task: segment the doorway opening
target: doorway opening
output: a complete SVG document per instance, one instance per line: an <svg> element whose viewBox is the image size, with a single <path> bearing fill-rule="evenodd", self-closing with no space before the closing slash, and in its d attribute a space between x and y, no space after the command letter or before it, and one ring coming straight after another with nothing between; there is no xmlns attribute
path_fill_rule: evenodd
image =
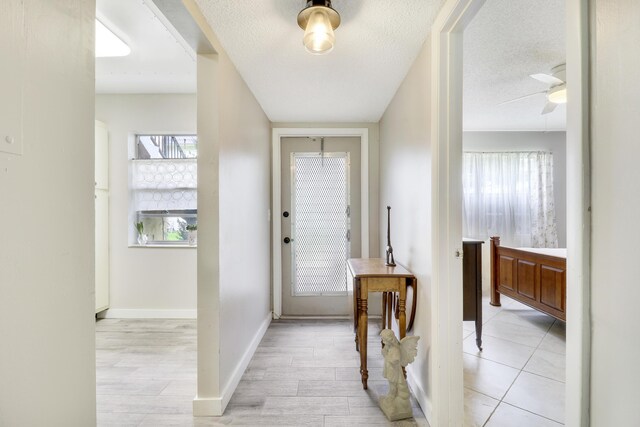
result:
<svg viewBox="0 0 640 427"><path fill-rule="evenodd" d="M565 7L562 1L554 1L542 9L528 9L517 3L501 4L487 1L465 30L463 44L463 93L462 176L463 196L462 223L463 236L480 243L464 242L463 277L463 373L465 420L472 425L489 425L528 419L542 425L550 421L564 423L565 390L566 244L566 104L551 101L566 85L565 64L566 60ZM476 313L468 313L469 300L478 303ZM492 31L493 22L503 22L499 35ZM531 45L539 46L535 52L530 49Z"/></svg>
<svg viewBox="0 0 640 427"><path fill-rule="evenodd" d="M348 316L350 309L346 296L348 291L346 261L350 258L359 258L361 253L360 202L360 137L319 137L315 138L283 138L281 143L282 153L281 181L282 185L282 213L280 219L284 236L282 240L283 316Z"/></svg>
<svg viewBox="0 0 640 427"><path fill-rule="evenodd" d="M272 203L274 220L272 224L273 278L273 315L275 319L283 317L347 317L350 313L346 272L346 260L350 257L369 257L369 215L368 208L369 204L368 183L368 128L273 128ZM319 233L325 233L328 220L333 232L318 240ZM344 267L336 267L336 263L344 263ZM317 202L311 204L307 202L312 199ZM319 217L319 210L326 212Z"/></svg>
<svg viewBox="0 0 640 427"><path fill-rule="evenodd" d="M461 215L462 209L462 120L463 32L484 2L480 0L455 0L447 3L433 28L433 67L432 138L435 154L433 187L441 190L434 197L434 229L441 230L434 240L434 276L437 325L432 326L435 340L439 345L434 354L435 365L440 367L434 374L434 423L462 424L457 408L463 407L462 351L460 322L462 293L460 266L454 255L462 237ZM577 360L567 370L565 423L581 425L588 421L589 383L589 319L588 306L589 284L588 252L589 244L589 209L588 98L587 72L588 68L588 14L584 3L567 0L567 84L568 102L567 115L567 224L567 250L571 263L565 275L568 285L567 302L567 360Z"/></svg>

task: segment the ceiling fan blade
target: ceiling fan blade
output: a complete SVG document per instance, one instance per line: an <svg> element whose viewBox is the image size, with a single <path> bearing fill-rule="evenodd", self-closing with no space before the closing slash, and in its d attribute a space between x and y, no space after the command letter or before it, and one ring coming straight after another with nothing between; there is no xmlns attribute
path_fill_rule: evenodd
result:
<svg viewBox="0 0 640 427"><path fill-rule="evenodd" d="M535 96L536 95L542 94L546 94L547 91L540 91L542 92L538 92L526 95L516 98L499 103L498 106L510 103L524 99Z"/></svg>
<svg viewBox="0 0 640 427"><path fill-rule="evenodd" d="M550 113L554 111L558 104L550 102L547 102L544 108L541 113L543 115Z"/></svg>
<svg viewBox="0 0 640 427"><path fill-rule="evenodd" d="M537 80L552 86L561 84L565 83L564 81L558 78L551 75L540 73L538 74L534 74L530 75L530 77Z"/></svg>

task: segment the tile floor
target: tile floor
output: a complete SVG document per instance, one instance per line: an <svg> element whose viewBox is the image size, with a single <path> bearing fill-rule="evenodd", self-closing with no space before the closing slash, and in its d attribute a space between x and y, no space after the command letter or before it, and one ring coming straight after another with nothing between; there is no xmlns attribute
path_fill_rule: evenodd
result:
<svg viewBox="0 0 640 427"><path fill-rule="evenodd" d="M196 388L196 356L195 321L175 320L128 320L104 319L96 323L97 367L97 402L99 426L209 426L233 425L254 426L429 426L417 404L413 400L414 419L389 424L377 404L377 397L387 392L387 384L382 375L383 360L379 350L379 322L371 322L369 336L369 391L362 390L359 374L359 357L355 349L351 323L347 321L274 321L266 333L223 416L218 418L194 418L190 415Z"/></svg>
<svg viewBox="0 0 640 427"><path fill-rule="evenodd" d="M102 319L96 323L98 426L210 426L233 425L256 426L356 426L395 425L400 426L429 425L414 400L414 420L389 424L376 403L377 397L386 392L386 383L382 376L382 358L376 350L379 346L377 322L371 322L369 349L370 387L368 392L361 390L358 370L359 362L349 321L273 321L259 347L222 418L192 418L191 411L196 385L196 337L195 320L130 320ZM510 427L540 427L561 425L564 419L565 331L564 324L503 296L503 307L492 307L484 300L483 352L476 349L473 322L463 322L465 403L465 426Z"/></svg>
<svg viewBox="0 0 640 427"><path fill-rule="evenodd" d="M483 300L483 352L479 351L475 344L475 322L463 322L463 350L465 397L465 426L510 427L541 427L562 425L564 421L565 367L565 324L506 297L502 296L502 307L494 307L488 304L488 298Z"/></svg>

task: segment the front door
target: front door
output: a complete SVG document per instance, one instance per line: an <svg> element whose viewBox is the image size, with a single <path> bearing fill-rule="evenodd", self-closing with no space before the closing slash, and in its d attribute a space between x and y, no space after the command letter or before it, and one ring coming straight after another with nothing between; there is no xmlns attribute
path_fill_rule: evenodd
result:
<svg viewBox="0 0 640 427"><path fill-rule="evenodd" d="M360 138L347 137L283 138L281 145L282 210L280 217L282 224L282 268L283 276L282 315L287 316L344 316L349 314L349 301L347 295L346 259L360 257L361 252L360 207Z"/></svg>

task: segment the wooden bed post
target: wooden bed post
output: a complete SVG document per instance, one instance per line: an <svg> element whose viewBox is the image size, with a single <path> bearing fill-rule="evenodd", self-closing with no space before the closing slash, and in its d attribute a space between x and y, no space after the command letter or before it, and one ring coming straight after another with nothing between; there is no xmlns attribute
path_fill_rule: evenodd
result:
<svg viewBox="0 0 640 427"><path fill-rule="evenodd" d="M497 252L500 245L500 237L496 236L492 236L490 240L490 252L491 274L491 279L490 304L494 306L501 306L500 295L498 291L499 275L499 261Z"/></svg>

